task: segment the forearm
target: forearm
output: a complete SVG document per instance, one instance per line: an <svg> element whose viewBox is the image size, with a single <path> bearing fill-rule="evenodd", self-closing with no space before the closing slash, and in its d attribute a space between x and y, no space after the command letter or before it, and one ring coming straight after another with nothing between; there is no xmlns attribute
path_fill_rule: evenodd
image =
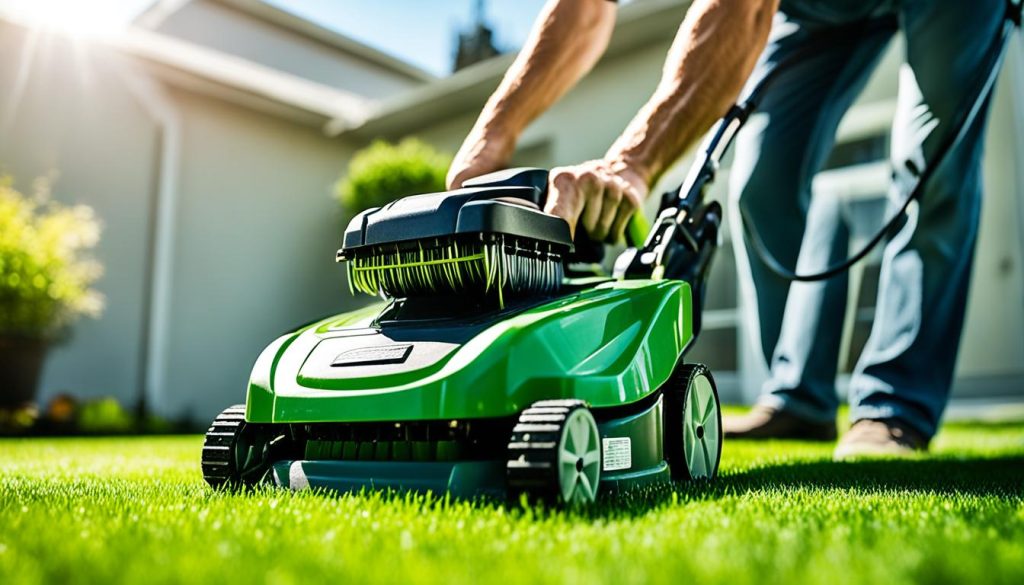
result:
<svg viewBox="0 0 1024 585"><path fill-rule="evenodd" d="M502 140L514 142L525 127L561 97L586 73L590 70L605 50L614 25L616 5L606 0L550 0L544 7L535 27L520 53L483 109L469 139L484 139L500 136Z"/></svg>
<svg viewBox="0 0 1024 585"><path fill-rule="evenodd" d="M607 153L606 160L640 175L647 185L652 185L670 165L682 155L735 101L766 42L778 0L696 0L674 41L665 64L662 78L655 92Z"/></svg>

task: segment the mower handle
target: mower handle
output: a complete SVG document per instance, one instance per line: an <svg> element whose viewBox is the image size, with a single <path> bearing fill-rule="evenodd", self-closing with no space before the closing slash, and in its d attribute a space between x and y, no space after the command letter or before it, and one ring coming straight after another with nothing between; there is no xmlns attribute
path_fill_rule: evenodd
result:
<svg viewBox="0 0 1024 585"><path fill-rule="evenodd" d="M659 212L645 242L639 248L631 247L621 254L615 263L614 274L617 278L645 278L682 280L690 283L695 304L699 307L702 303L705 282L718 242L723 213L719 202L705 202L706 191L714 179L723 156L749 115L750 108L737 105L732 107L710 132L701 147L686 179L680 186L663 194ZM699 331L699 309L695 314L694 331Z"/></svg>

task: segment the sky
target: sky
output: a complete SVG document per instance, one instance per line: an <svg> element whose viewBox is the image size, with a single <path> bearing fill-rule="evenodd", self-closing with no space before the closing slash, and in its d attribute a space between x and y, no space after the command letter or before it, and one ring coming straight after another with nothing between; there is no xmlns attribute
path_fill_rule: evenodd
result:
<svg viewBox="0 0 1024 585"><path fill-rule="evenodd" d="M457 32L468 27L472 21L475 0L263 0L269 3L409 62L437 76L445 76L451 72ZM11 11L82 32L105 32L125 25L154 0L0 0L0 10ZM545 0L486 0L484 12L485 22L495 30L495 44L502 50L518 50L528 34L533 21Z"/></svg>
<svg viewBox="0 0 1024 585"><path fill-rule="evenodd" d="M456 33L472 24L474 0L267 0L272 4L342 33L361 42L410 62L435 75L441 76L450 73L454 58ZM495 30L495 43L501 50L516 50L521 46L528 34L534 20L545 0L491 0L485 3L484 21Z"/></svg>

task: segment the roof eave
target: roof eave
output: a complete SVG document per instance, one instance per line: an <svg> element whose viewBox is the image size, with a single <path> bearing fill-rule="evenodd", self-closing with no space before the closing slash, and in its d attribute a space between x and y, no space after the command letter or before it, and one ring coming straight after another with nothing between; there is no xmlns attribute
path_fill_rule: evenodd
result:
<svg viewBox="0 0 1024 585"><path fill-rule="evenodd" d="M431 82L437 79L434 75L412 64L360 42L334 30L326 28L304 18L260 0L210 0L261 20L265 21L355 56L419 82ZM156 0L134 19L134 24L140 28L156 30L164 20L193 0Z"/></svg>
<svg viewBox="0 0 1024 585"><path fill-rule="evenodd" d="M370 114L370 102L358 96L239 58L134 27L105 41L119 51L153 65L153 72L169 83L220 95L246 96L243 101L251 105L256 100L275 105L277 111L285 109L307 113L305 120L315 122L337 134L338 130L361 125Z"/></svg>

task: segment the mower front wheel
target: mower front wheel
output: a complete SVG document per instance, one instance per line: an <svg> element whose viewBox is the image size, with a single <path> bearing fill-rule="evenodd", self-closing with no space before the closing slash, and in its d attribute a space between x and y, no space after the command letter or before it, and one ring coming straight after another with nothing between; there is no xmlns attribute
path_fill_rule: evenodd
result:
<svg viewBox="0 0 1024 585"><path fill-rule="evenodd" d="M512 434L507 465L507 475L510 492L514 495L524 493L531 497L548 501L572 505L589 504L595 500L599 489L601 470L601 439L596 422L585 402L577 400L548 400L535 403L521 414Z"/></svg>
<svg viewBox="0 0 1024 585"><path fill-rule="evenodd" d="M202 454L202 468L204 479L214 488L235 488L255 485L263 480L272 463L283 454L282 450L290 443L290 438L270 425L245 422L245 405L234 405L224 410L215 418L206 434Z"/></svg>

